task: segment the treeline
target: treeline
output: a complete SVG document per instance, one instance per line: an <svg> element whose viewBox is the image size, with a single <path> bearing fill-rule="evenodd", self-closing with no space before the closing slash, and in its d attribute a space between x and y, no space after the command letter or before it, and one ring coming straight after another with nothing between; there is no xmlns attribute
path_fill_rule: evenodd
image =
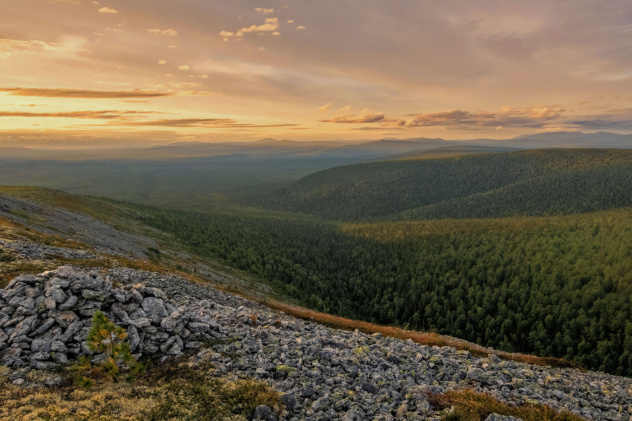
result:
<svg viewBox="0 0 632 421"><path fill-rule="evenodd" d="M559 215L613 209L632 205L632 150L558 149L444 158L378 162L339 167L312 174L269 197L260 205L273 209L317 215L328 219L345 221L438 219L445 218L486 218L528 215L532 216Z"/></svg>
<svg viewBox="0 0 632 421"><path fill-rule="evenodd" d="M205 214L144 208L143 222L170 233L197 253L222 259L231 265L267 280L281 292L314 309L356 319L448 334L504 350L567 358L591 368L621 375L632 375L632 214L627 210L558 217L431 221L343 225L294 215L254 214Z"/></svg>

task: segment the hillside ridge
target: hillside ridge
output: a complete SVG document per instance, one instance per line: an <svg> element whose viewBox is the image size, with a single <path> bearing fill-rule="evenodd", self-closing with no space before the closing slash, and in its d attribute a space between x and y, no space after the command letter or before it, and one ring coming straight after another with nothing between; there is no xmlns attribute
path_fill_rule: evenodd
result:
<svg viewBox="0 0 632 421"><path fill-rule="evenodd" d="M632 151L600 149L543 149L499 153L392 160L342 166L313 173L282 189L260 204L266 208L310 214L333 220L354 221L372 220L470 218L583 213L629 206L632 202L629 187L632 183ZM486 193L484 202L478 199Z"/></svg>

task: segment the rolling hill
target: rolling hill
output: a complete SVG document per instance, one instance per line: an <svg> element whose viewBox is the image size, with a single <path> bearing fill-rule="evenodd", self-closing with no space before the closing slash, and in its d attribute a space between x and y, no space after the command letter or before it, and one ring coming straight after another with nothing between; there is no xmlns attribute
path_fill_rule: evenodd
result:
<svg viewBox="0 0 632 421"><path fill-rule="evenodd" d="M411 159L368 163L334 168L309 175L267 199L264 205L273 209L318 215L325 218L339 220L418 219L493 217L582 213L628 206L632 203L632 150L580 149L549 149L428 159Z"/></svg>

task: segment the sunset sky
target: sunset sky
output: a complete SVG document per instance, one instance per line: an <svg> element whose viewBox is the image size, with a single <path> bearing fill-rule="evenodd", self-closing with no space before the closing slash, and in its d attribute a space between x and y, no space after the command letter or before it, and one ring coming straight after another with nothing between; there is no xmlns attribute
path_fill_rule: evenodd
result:
<svg viewBox="0 0 632 421"><path fill-rule="evenodd" d="M55 146L61 139L74 138L86 144L106 145L108 141L161 143L176 141L254 140L266 137L301 140L439 137L448 139L507 138L518 135L561 130L632 133L632 3L628 0L561 0L519 1L497 0L305 0L301 1L137 0L0 0L0 146L17 144Z"/></svg>

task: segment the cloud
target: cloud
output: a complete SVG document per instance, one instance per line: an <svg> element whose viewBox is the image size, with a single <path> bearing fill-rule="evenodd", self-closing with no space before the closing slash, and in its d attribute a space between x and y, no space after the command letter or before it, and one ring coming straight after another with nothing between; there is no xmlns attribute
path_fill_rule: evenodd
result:
<svg viewBox="0 0 632 421"><path fill-rule="evenodd" d="M358 123L374 123L383 122L387 121L386 117L384 113L378 112L373 111L368 109L364 109L359 115L341 115L325 120L321 120L321 122L345 123L349 124Z"/></svg>
<svg viewBox="0 0 632 421"><path fill-rule="evenodd" d="M121 91L80 90L76 89L48 88L0 88L0 92L7 92L11 95L33 97L62 98L139 98L162 97L172 95L172 93L148 91L137 90Z"/></svg>
<svg viewBox="0 0 632 421"><path fill-rule="evenodd" d="M331 103L328 103L324 105L320 107L319 106L319 111L324 112L329 110L331 106Z"/></svg>
<svg viewBox="0 0 632 421"><path fill-rule="evenodd" d="M118 14L119 12L118 10L107 7L103 7L103 8L98 9L98 12L104 14Z"/></svg>
<svg viewBox="0 0 632 421"><path fill-rule="evenodd" d="M38 52L48 51L51 52L68 52L72 50L58 43L52 43L39 40L29 40L7 39L0 39L0 59L7 58L15 55L30 54L34 54Z"/></svg>
<svg viewBox="0 0 632 421"><path fill-rule="evenodd" d="M301 30L306 29L306 26L302 25L300 25L296 27L297 30Z"/></svg>
<svg viewBox="0 0 632 421"><path fill-rule="evenodd" d="M259 34L272 33L272 35L280 35L279 31L278 33L279 25L278 18L266 18L264 24L260 25L252 25L249 27L244 27L239 30L235 32L231 31L222 31L218 34L226 41L232 38L241 38L244 34L249 33L255 33Z"/></svg>
<svg viewBox="0 0 632 421"><path fill-rule="evenodd" d="M165 60L160 60L159 59L158 64L163 65L164 65L168 62Z"/></svg>
<svg viewBox="0 0 632 421"><path fill-rule="evenodd" d="M255 8L255 12L256 11L265 15L273 14L275 12L274 8L268 8L270 9L264 8Z"/></svg>
<svg viewBox="0 0 632 421"><path fill-rule="evenodd" d="M182 65L177 67L179 68L177 69L181 70L186 71L190 70L190 66L188 65Z"/></svg>
<svg viewBox="0 0 632 421"><path fill-rule="evenodd" d="M174 29L162 29L157 28L153 29L147 29L148 32L158 35L163 34L161 35L172 36L176 36L178 35L178 31Z"/></svg>
<svg viewBox="0 0 632 421"><path fill-rule="evenodd" d="M505 128L543 128L552 121L563 121L562 117L565 110L561 106L552 106L535 106L519 108L513 107L506 107L497 112L473 112L458 110L430 113L421 113L409 114L402 118L390 118L383 114L366 109L357 115L339 115L330 119L320 121L325 122L355 124L377 123L384 127L398 128L409 127L442 127L452 129L474 129L484 127L494 128L499 131Z"/></svg>
<svg viewBox="0 0 632 421"><path fill-rule="evenodd" d="M246 28L242 28L239 32L244 33L253 33L268 32L272 32L276 31L279 27L278 18L266 18L264 25L252 25Z"/></svg>
<svg viewBox="0 0 632 421"><path fill-rule="evenodd" d="M402 125L410 127L431 126L442 126L452 128L491 127L516 128L539 128L551 121L560 119L565 110L561 106L535 106L519 108L513 107L506 107L498 112L470 112L461 110L433 113L426 113L410 114L406 116L413 118L406 120L393 120L398 125Z"/></svg>
<svg viewBox="0 0 632 421"><path fill-rule="evenodd" d="M246 128L263 128L286 127L292 127L299 126L296 124L284 124L262 125L258 125L246 123L240 123L233 119L198 118L188 118L184 119L164 119L145 121L126 121L121 123L120 125L129 126L144 126L167 127L177 127L181 128L194 127L221 128L237 128L241 129ZM111 124L120 124L116 121L112 121Z"/></svg>
<svg viewBox="0 0 632 421"><path fill-rule="evenodd" d="M119 119L126 116L137 115L151 114L156 112L132 111L121 111L108 110L104 111L77 111L65 112L43 113L20 112L6 111L0 111L0 117L16 117L39 118L68 118L91 119L105 119L109 120L114 119Z"/></svg>
<svg viewBox="0 0 632 421"><path fill-rule="evenodd" d="M351 106L349 105L347 105L343 107L338 110L338 112L345 112L350 110L351 108Z"/></svg>

